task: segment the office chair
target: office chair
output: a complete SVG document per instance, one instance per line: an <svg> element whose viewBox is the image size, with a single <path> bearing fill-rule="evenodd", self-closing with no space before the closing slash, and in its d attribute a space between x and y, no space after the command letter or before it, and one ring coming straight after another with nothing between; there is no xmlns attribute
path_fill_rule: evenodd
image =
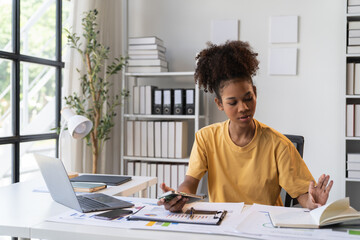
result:
<svg viewBox="0 0 360 240"><path fill-rule="evenodd" d="M285 134L285 135L295 146L299 153L301 157L303 157L304 139L304 137L303 136L295 135L289 135ZM293 198L286 192L284 204L285 207L291 207L297 204L298 204L298 202L296 198Z"/></svg>

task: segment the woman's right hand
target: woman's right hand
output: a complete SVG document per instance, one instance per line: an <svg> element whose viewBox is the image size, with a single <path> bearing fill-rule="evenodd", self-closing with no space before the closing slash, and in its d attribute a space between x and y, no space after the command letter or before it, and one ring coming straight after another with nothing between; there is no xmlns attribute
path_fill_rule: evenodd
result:
<svg viewBox="0 0 360 240"><path fill-rule="evenodd" d="M161 199L156 203L159 205L164 205L165 209L170 211L173 212L180 212L188 200L188 198L185 198L181 196L177 196L169 201L165 201L165 199ZM171 188L162 183L160 186L164 193L169 191L173 191L175 190Z"/></svg>

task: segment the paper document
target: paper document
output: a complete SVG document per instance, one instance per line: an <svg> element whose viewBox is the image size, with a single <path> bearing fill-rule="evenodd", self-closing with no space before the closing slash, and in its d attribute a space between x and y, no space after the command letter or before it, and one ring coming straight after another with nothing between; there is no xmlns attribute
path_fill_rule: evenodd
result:
<svg viewBox="0 0 360 240"><path fill-rule="evenodd" d="M93 213L87 213L85 214L72 210L50 218L47 221L77 224L122 228L133 229L169 231L186 232L199 233L212 234L227 235L233 235L240 236L235 230L244 205L243 203L217 203L197 202L195 203L185 205L184 211L192 207L199 209L205 209L209 210L218 209L226 209L228 212L220 225L210 225L190 224L166 222L146 221L138 220L140 221L130 221L125 218L121 218L113 220L102 220L94 218L94 215L99 214L99 212ZM127 197L121 197L121 199L126 201L131 202L135 205L131 210L135 211L145 206L159 207L156 203L156 199L133 198ZM163 211L167 211L164 208Z"/></svg>
<svg viewBox="0 0 360 240"><path fill-rule="evenodd" d="M196 209L198 211L203 211L199 213L195 211L175 213L165 210L163 206L145 206L145 207L129 217L128 220L141 220L167 222L183 223L196 224L217 225L221 223L222 219L226 216L227 212L226 210L222 210L208 211L212 213L204 214L205 211Z"/></svg>

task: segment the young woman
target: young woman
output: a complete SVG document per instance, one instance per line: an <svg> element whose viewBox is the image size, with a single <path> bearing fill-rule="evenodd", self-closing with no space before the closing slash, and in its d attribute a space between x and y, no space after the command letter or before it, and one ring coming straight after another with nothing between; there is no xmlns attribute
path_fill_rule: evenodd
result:
<svg viewBox="0 0 360 240"><path fill-rule="evenodd" d="M232 41L222 45L211 45L197 56L197 67L195 73L195 81L207 91L215 92L215 102L219 110L224 111L228 118L225 122L217 123L204 127L196 133L193 147L190 155L189 166L184 182L179 186L178 191L189 193L196 193L199 181L203 176L208 171L208 183L209 201L214 202L244 202L249 205L255 203L282 206L280 192L282 187L305 208L313 209L326 203L334 181L329 181L329 176L323 174L315 185L313 177L292 142L280 133L253 118L256 107L256 89L251 78L257 73L259 63L249 44L241 41ZM174 211L180 211L186 202L186 198L178 197L168 202L160 200L158 205L164 205L167 210ZM161 187L164 192L173 190L162 183Z"/></svg>

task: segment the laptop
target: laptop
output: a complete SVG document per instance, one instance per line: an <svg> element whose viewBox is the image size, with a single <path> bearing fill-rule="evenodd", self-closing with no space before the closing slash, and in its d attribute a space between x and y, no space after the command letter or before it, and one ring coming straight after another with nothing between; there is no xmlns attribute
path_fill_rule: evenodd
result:
<svg viewBox="0 0 360 240"><path fill-rule="evenodd" d="M101 193L97 193L76 195L73 188L63 164L60 159L36 154L34 154L36 160L38 164L48 189L54 201L83 213L90 212L108 210L112 209L125 208L134 206L132 203L115 198Z"/></svg>

